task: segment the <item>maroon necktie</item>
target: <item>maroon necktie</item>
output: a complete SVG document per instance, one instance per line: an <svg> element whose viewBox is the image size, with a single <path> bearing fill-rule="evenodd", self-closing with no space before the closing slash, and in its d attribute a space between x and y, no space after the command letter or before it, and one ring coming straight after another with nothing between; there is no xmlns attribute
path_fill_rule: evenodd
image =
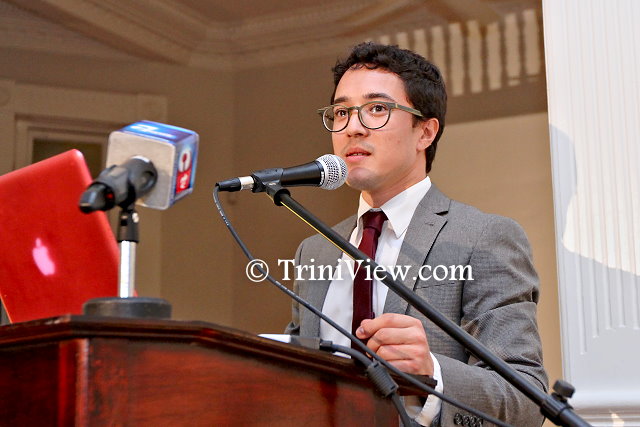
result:
<svg viewBox="0 0 640 427"><path fill-rule="evenodd" d="M374 314L372 306L372 300L373 284L372 280L367 280L367 270L363 263L359 269L356 262L356 274L354 279L353 300L353 309L352 332L354 335L362 320L374 318ZM363 216L363 232L359 250L365 253L371 260L375 260L376 251L383 224L387 218L383 211L368 211ZM373 277L373 270L369 276Z"/></svg>

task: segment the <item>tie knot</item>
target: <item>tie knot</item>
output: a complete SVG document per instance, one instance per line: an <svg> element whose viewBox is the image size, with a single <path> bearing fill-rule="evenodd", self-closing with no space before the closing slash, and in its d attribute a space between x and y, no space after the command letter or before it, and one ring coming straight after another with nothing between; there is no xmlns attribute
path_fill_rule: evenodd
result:
<svg viewBox="0 0 640 427"><path fill-rule="evenodd" d="M377 211L372 211L370 210L363 214L363 229L370 228L376 230L376 235L380 235L384 221L386 221L387 217L385 213L381 210Z"/></svg>

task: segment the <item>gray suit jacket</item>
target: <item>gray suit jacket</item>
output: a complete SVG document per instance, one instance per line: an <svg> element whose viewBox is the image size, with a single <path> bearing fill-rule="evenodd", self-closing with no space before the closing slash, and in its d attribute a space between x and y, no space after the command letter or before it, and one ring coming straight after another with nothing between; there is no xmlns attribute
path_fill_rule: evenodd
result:
<svg viewBox="0 0 640 427"><path fill-rule="evenodd" d="M532 263L528 241L521 227L511 219L484 213L473 207L451 200L433 185L418 206L407 231L396 265L411 266L403 285L409 288L463 328L522 374L527 380L546 391L547 377L542 364L541 345L536 322L536 306L538 299L538 279ZM536 406L498 375L411 307L390 290L385 303L385 312L408 314L421 320L425 328L431 351L441 365L444 393L518 427L539 427L543 420ZM302 242L296 254L297 265L336 265L342 253L318 234ZM471 266L473 280L415 280L421 265ZM293 303L292 321L287 328L288 333L304 336L319 336L320 320L308 310ZM295 283L295 291L317 308L321 309L330 284L329 280L300 280ZM451 426L462 425L469 414L443 402L441 413L433 425ZM357 222L354 216L337 225L335 230L348 239Z"/></svg>

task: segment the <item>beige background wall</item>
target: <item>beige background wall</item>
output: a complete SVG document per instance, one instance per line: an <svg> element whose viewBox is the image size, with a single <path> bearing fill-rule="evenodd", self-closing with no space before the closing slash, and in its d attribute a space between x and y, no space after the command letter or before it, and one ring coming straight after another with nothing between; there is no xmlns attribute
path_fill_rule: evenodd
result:
<svg viewBox="0 0 640 427"><path fill-rule="evenodd" d="M7 49L1 49L0 54L0 77L23 83L121 93L146 93L164 95L168 101L168 123L196 130L201 136L201 146L195 193L171 209L160 214L162 236L160 240L163 251L161 266L144 264L145 241L139 245L140 260L138 280L140 293L152 296L160 295L172 301L177 318L200 319L232 324L232 307L230 303L232 284L230 247L219 243L225 231L212 206L210 191L214 180L235 173L231 162L233 142L233 80L231 74L139 61L111 61ZM224 260L211 269L202 267L214 265L214 259ZM143 228L146 209L141 209ZM148 282L149 276L162 280ZM0 144L12 144L14 141L0 141Z"/></svg>
<svg viewBox="0 0 640 427"><path fill-rule="evenodd" d="M331 87L330 67L338 54L272 67L260 67L234 73L209 71L140 61L115 61L2 49L0 53L0 77L26 83L114 92L159 94L168 97L168 123L196 130L201 136L201 145L195 193L160 215L162 256L162 265L144 265L144 253L141 257L139 288L141 294L165 297L173 303L175 318L205 320L256 332L281 332L289 317L290 300L269 285L249 282L244 276L245 261L218 217L211 200L211 191L216 181L267 167L288 166L309 161L331 150L329 136L322 128L314 110L328 103ZM548 132L545 111L539 107L544 97L544 86L537 85L512 93L485 95L494 102L503 102L503 108L482 109L482 94L469 100L455 99L450 103L449 121L434 164L433 180L452 197L485 210L513 217L523 225L532 243L535 262L541 277L542 293L539 319L545 352L545 360L552 379L560 376L559 340ZM255 256L266 259L277 277L283 276L275 260L293 257L296 245L312 231L283 208L275 207L265 195L238 193L222 196L229 215ZM333 192L311 189L295 189L293 195L327 223L333 224L354 211L358 195L345 188ZM159 278L159 282L145 283L145 271L147 276ZM143 241L138 251L145 251Z"/></svg>

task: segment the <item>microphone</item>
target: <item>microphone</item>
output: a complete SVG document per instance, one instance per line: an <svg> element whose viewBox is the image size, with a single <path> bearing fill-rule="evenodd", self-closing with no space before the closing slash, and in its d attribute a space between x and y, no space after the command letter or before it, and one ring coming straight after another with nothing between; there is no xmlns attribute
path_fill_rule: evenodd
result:
<svg viewBox="0 0 640 427"><path fill-rule="evenodd" d="M109 210L116 205L127 206L138 200L138 204L154 209L165 210L193 191L199 136L193 131L165 124L148 121L140 121L127 126L110 134L107 156L107 167L81 196L80 209L86 213L98 210Z"/></svg>
<svg viewBox="0 0 640 427"><path fill-rule="evenodd" d="M113 165L102 171L96 179L81 196L80 203L80 210L85 213L101 210L106 211L117 205L128 206L149 192L157 182L157 170L151 161L141 156L135 156L120 165Z"/></svg>
<svg viewBox="0 0 640 427"><path fill-rule="evenodd" d="M237 177L216 183L220 191L226 191L231 192L243 190L250 190L255 193L265 191L267 184L276 182L284 187L295 186L316 186L328 190L335 190L344 184L347 178L347 167L343 159L335 155L325 154L312 162L287 168L264 169L253 173L249 176Z"/></svg>

